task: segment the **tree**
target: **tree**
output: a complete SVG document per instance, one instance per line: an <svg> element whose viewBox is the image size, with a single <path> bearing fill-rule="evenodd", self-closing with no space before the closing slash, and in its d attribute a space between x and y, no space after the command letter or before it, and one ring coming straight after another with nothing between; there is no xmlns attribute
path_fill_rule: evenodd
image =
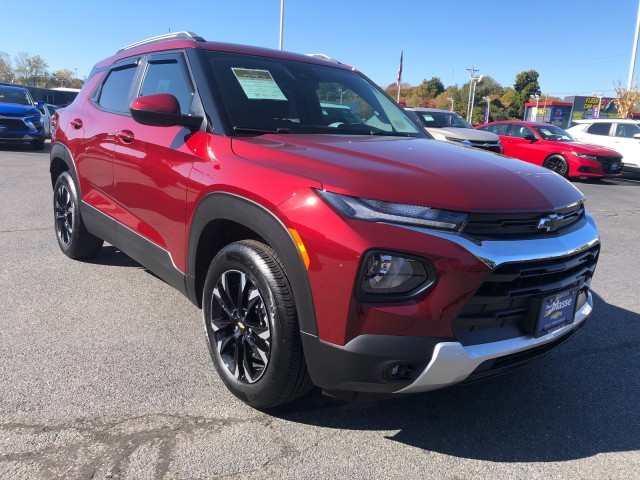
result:
<svg viewBox="0 0 640 480"><path fill-rule="evenodd" d="M29 82L35 86L45 86L46 81L48 74L47 70L49 65L46 62L41 56L37 55L28 59L28 63L31 74L29 78Z"/></svg>
<svg viewBox="0 0 640 480"><path fill-rule="evenodd" d="M4 51L0 51L0 81L10 83L12 83L14 75L11 63L11 59L9 55Z"/></svg>
<svg viewBox="0 0 640 480"><path fill-rule="evenodd" d="M524 112L524 103L528 101L531 95L540 94L540 86L538 82L539 74L536 70L532 70L520 72L516 77L514 85L515 95L514 101L510 105L508 111L511 116L515 118L522 119Z"/></svg>
<svg viewBox="0 0 640 480"><path fill-rule="evenodd" d="M636 105L640 99L640 94L637 83L632 85L630 89L627 89L622 86L620 80L615 88L617 95L615 102L618 110L619 118L630 118L636 107Z"/></svg>
<svg viewBox="0 0 640 480"><path fill-rule="evenodd" d="M27 84L29 79L31 76L31 69L30 60L31 58L28 52L21 52L14 56L14 62L15 66L14 71L15 80L20 83Z"/></svg>
<svg viewBox="0 0 640 480"><path fill-rule="evenodd" d="M68 69L62 69L53 72L49 78L49 86L54 87L71 87L73 80L74 72Z"/></svg>

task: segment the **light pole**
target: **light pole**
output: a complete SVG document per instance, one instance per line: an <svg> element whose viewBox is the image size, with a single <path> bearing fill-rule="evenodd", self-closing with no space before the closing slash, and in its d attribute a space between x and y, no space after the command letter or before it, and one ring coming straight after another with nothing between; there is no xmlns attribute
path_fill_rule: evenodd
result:
<svg viewBox="0 0 640 480"><path fill-rule="evenodd" d="M640 3L639 1L638 14L636 23L636 27L633 46L630 67L627 86L627 91L631 90L633 74L634 72L637 51L639 32L640 34Z"/></svg>
<svg viewBox="0 0 640 480"><path fill-rule="evenodd" d="M280 19L280 27L279 46L279 50L283 50L283 32L284 12L284 0L281 0Z"/></svg>
<svg viewBox="0 0 640 480"><path fill-rule="evenodd" d="M598 102L597 108L596 110L596 114L595 118L599 118L600 113L601 103L603 96L603 92L597 92Z"/></svg>
<svg viewBox="0 0 640 480"><path fill-rule="evenodd" d="M485 96L481 98L487 102L487 107L486 109L484 123L489 123L490 107L491 98L489 96Z"/></svg>
<svg viewBox="0 0 640 480"><path fill-rule="evenodd" d="M530 95L531 100L532 99L535 99L536 103L534 114L533 112L531 116L531 121L537 121L537 116L539 103L540 95L538 94L534 94L536 95Z"/></svg>
<svg viewBox="0 0 640 480"><path fill-rule="evenodd" d="M472 98L475 82L477 78L475 76L475 72L479 71L472 66L470 69L466 69L470 72L469 91L469 97L467 111L467 119L466 117L467 122L471 123L470 119L472 110Z"/></svg>
<svg viewBox="0 0 640 480"><path fill-rule="evenodd" d="M480 77L474 78L472 88L472 93L470 110L468 123L472 123L473 111L475 99L475 94L477 83L481 82L483 77L483 75L478 76Z"/></svg>
<svg viewBox="0 0 640 480"><path fill-rule="evenodd" d="M450 111L453 112L454 110L454 99L450 97L448 97L447 100L451 102L451 104Z"/></svg>

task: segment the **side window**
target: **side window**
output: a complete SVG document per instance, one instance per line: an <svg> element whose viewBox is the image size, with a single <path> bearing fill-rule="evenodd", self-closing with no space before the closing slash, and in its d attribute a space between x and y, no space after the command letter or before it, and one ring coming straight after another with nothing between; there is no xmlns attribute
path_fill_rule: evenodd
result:
<svg viewBox="0 0 640 480"><path fill-rule="evenodd" d="M611 123L607 122L603 122L601 123L594 123L587 128L586 132L590 134L608 136L611 127Z"/></svg>
<svg viewBox="0 0 640 480"><path fill-rule="evenodd" d="M139 96L143 96L162 93L168 93L174 95L178 100L182 114L189 114L194 93L191 82L184 70L177 60L173 59L172 60L152 61L148 64L147 70L140 91Z"/></svg>
<svg viewBox="0 0 640 480"><path fill-rule="evenodd" d="M615 136L618 137L633 138L636 134L640 133L640 129L637 124L623 123L618 123L616 126Z"/></svg>
<svg viewBox="0 0 640 480"><path fill-rule="evenodd" d="M527 135L533 135L533 132L527 127L523 125L516 124L512 124L510 130L509 135L513 137L523 138Z"/></svg>
<svg viewBox="0 0 640 480"><path fill-rule="evenodd" d="M503 136L507 135L508 124L498 124L496 125L492 125L482 128L482 130L485 130L494 133L498 135L503 135Z"/></svg>
<svg viewBox="0 0 640 480"><path fill-rule="evenodd" d="M97 103L104 109L120 113L129 113L129 94L136 70L136 66L132 65L122 68L116 69L110 72L104 83L97 99Z"/></svg>

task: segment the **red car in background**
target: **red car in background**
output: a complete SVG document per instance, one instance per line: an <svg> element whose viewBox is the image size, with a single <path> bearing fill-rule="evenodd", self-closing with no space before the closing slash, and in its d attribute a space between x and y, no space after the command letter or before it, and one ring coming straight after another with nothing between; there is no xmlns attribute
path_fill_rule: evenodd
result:
<svg viewBox="0 0 640 480"><path fill-rule="evenodd" d="M504 148L504 155L546 167L564 177L577 177L600 178L611 175L620 175L623 166L622 156L614 150L589 144L577 142L569 133L554 125L542 123L508 120L479 125L476 129L492 132L499 136Z"/></svg>

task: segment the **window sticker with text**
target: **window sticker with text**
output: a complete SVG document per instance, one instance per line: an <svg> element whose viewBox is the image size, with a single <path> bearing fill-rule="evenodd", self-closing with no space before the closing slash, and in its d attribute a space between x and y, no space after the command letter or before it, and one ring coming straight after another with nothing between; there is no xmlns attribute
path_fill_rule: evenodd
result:
<svg viewBox="0 0 640 480"><path fill-rule="evenodd" d="M235 67L232 70L248 99L253 100L277 100L286 101L288 100L279 87L268 70L239 68Z"/></svg>

